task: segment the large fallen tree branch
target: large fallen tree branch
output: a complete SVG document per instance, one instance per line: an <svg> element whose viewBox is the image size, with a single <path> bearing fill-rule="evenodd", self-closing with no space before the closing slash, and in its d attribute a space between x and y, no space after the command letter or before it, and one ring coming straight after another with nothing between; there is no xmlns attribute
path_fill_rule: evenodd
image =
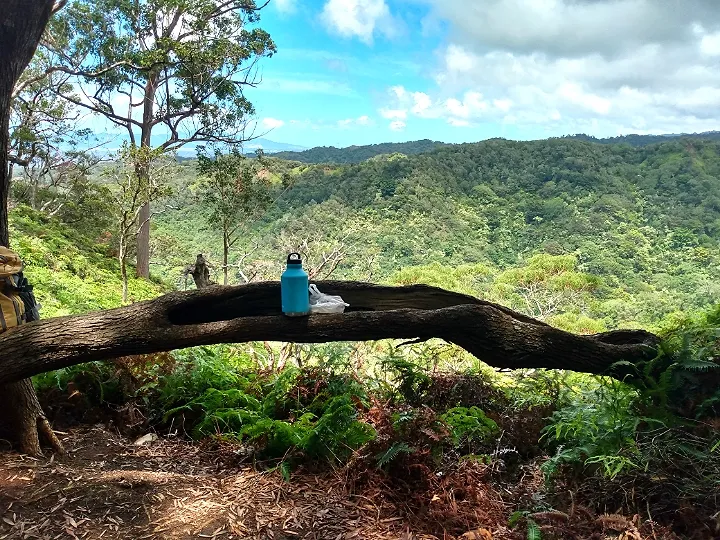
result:
<svg viewBox="0 0 720 540"><path fill-rule="evenodd" d="M464 295L426 286L389 287L353 282L316 282L323 292L341 295L351 306L345 314L317 315L301 318L286 318L280 312L280 285L276 281L232 287L212 287L200 290L171 293L158 298L111 310L33 322L0 335L0 383L15 381L37 374L76 364L128 355L164 351L199 345L265 340L313 343L337 341L355 341L391 338L440 338L460 346L491 366L502 368L557 368L592 373L619 374L610 367L620 360L635 362L654 356L658 338L644 331L626 330L586 336L571 334L501 306Z"/></svg>

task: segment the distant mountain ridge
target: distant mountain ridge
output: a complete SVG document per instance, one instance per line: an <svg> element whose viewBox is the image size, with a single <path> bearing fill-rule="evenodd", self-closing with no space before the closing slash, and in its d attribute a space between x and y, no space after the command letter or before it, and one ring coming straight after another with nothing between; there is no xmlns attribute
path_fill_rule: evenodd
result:
<svg viewBox="0 0 720 540"><path fill-rule="evenodd" d="M352 164L362 162L379 155L397 153L413 155L427 152L449 144L441 142L424 139L422 140L399 143L383 143L360 146L351 146L344 148L338 148L331 146L316 147L300 152L277 152L272 155L278 158L306 163L317 163Z"/></svg>
<svg viewBox="0 0 720 540"><path fill-rule="evenodd" d="M294 161L317 164L357 164L379 155L397 153L412 155L426 153L445 146L453 146L453 143L446 143L425 139L400 143L383 143L359 146L355 145L343 148L328 146L316 147L301 151L278 151L273 153L273 157ZM699 133L687 134L644 135L636 134L604 138L597 138L591 135L581 134L568 135L561 137L554 137L549 139L571 139L602 144L628 144L634 147L640 147L669 141L673 139L686 138L709 140L720 140L720 130ZM482 143L487 141L477 141Z"/></svg>
<svg viewBox="0 0 720 540"><path fill-rule="evenodd" d="M628 144L635 147L640 147L658 143L667 142L672 139L689 138L720 141L720 131L705 132L689 134L685 133L679 134L645 135L634 134L605 138L597 138L593 136L582 134L569 135L561 138L581 140L603 144Z"/></svg>

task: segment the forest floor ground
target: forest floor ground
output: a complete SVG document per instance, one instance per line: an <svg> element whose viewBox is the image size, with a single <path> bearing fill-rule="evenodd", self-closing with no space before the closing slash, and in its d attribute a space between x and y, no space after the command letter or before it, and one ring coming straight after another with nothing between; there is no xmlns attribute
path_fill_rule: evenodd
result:
<svg viewBox="0 0 720 540"><path fill-rule="evenodd" d="M490 488L480 481L475 499L477 527L462 534L440 534L430 510L425 517L413 515L387 495L388 486L366 481L361 487L350 481L347 469L322 472L296 471L287 483L278 471L266 472L240 463L232 447L161 438L141 446L102 425L74 427L61 435L68 455L37 460L8 451L0 452L0 539L40 538L45 539L175 539L198 538L235 539L405 539L409 540L452 539L511 540L528 538L526 531L506 527L510 505L499 496L499 487ZM649 527L636 528L631 519L618 516L579 514L568 522L566 513L543 517L566 522L564 527L555 527L555 534L543 534L543 538L579 538L637 540L678 537L657 534ZM428 493L428 509L434 504Z"/></svg>
<svg viewBox="0 0 720 540"><path fill-rule="evenodd" d="M341 478L336 473L294 475L289 484L276 472L259 472L250 467L227 468L223 449L212 451L201 444L161 438L141 447L102 426L74 428L63 436L67 457L37 460L11 452L0 453L0 538L176 539L185 538L272 538L277 539L364 538L371 539L402 538L403 520L366 497L347 493Z"/></svg>

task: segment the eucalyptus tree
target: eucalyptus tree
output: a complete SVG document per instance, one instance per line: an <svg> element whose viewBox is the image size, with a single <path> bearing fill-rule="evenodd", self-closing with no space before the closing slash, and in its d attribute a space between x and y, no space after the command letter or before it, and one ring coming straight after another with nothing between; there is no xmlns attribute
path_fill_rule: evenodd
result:
<svg viewBox="0 0 720 540"><path fill-rule="evenodd" d="M247 140L254 109L244 90L260 83L258 60L272 55L277 50L268 33L258 26L260 7L254 0L73 0L52 23L44 45L59 61L47 71L59 71L69 76L67 83L55 90L68 102L99 116L124 133L132 147L151 148L152 152L138 152L134 166L137 177L147 182L151 168L150 157L173 151L191 143L205 142L235 145ZM149 276L151 202L146 200L138 217L141 226L137 241L137 275L143 277Z"/></svg>

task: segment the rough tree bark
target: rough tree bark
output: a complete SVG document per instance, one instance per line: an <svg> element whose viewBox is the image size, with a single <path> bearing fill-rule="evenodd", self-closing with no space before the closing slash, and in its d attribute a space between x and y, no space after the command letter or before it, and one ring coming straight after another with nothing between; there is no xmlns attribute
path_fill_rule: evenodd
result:
<svg viewBox="0 0 720 540"><path fill-rule="evenodd" d="M148 279L150 264L150 243L151 211L150 204L148 200L142 207L138 217L139 231L137 236L136 273L137 277ZM143 124L140 140L141 148L150 148L151 144L153 113L157 89L158 73L154 71L149 77L144 89ZM136 174L148 185L150 176L150 164L143 155L142 161L136 164Z"/></svg>
<svg viewBox="0 0 720 540"><path fill-rule="evenodd" d="M0 245L9 246L8 203L10 184L10 172L8 160L10 106L13 89L33 55L55 6L54 0L5 0L0 11ZM17 441L21 451L34 455L40 454L39 433L58 451L62 451L62 445L52 431L42 411L30 379L17 378L7 384L0 384L0 410L4 411L4 417L0 418L6 436Z"/></svg>
<svg viewBox="0 0 720 540"><path fill-rule="evenodd" d="M17 328L0 336L0 382L14 381L36 374L83 362L103 360L121 356L164 351L204 344L261 341L321 342L371 340L389 338L441 338L460 346L490 365L503 368L545 367L619 376L612 366L619 361L637 362L656 355L657 337L644 331L625 330L582 337L563 331L504 307L471 297L428 286L388 287L352 282L317 282L323 292L341 295L351 306L345 314L317 315L301 318L286 318L280 311L280 284L274 281L233 287L210 287L199 290L170 293L157 299L107 311L35 322Z"/></svg>

